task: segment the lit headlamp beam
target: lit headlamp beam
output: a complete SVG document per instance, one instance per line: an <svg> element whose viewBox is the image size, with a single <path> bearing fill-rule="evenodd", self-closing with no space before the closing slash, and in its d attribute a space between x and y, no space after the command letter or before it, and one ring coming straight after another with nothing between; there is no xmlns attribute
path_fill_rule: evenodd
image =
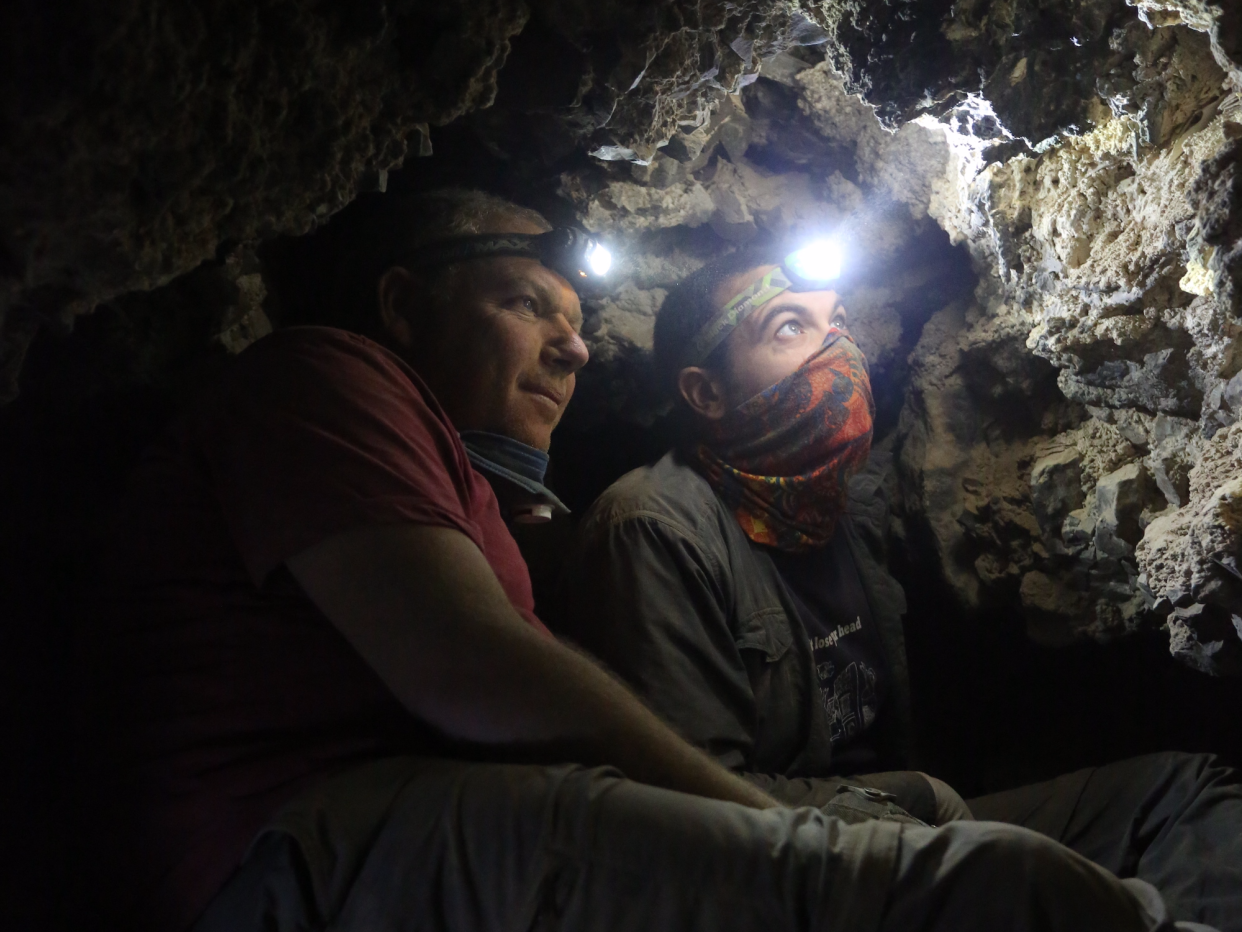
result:
<svg viewBox="0 0 1242 932"><path fill-rule="evenodd" d="M592 241L586 250L584 256L586 263L592 274L601 277L605 276L611 268L612 262L611 252L602 244L596 241Z"/></svg>
<svg viewBox="0 0 1242 932"><path fill-rule="evenodd" d="M797 279L796 284L805 286L830 282L840 277L844 261L844 252L839 243L831 239L818 239L785 256L782 266Z"/></svg>

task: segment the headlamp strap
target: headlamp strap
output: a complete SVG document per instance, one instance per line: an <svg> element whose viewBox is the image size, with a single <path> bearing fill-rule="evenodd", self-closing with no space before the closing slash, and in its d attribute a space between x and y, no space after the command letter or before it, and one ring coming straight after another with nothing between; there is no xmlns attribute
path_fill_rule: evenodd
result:
<svg viewBox="0 0 1242 932"><path fill-rule="evenodd" d="M785 291L791 288L793 284L780 267L773 269L727 303L720 312L703 326L691 341L683 359L681 368L700 365L719 346L732 330L752 314L755 310Z"/></svg>
<svg viewBox="0 0 1242 932"><path fill-rule="evenodd" d="M536 235L526 234L495 235L490 234L457 237L424 246L414 250L405 260L404 264L410 268L428 268L478 258L497 256L517 256L540 258L540 253L535 243Z"/></svg>
<svg viewBox="0 0 1242 932"><path fill-rule="evenodd" d="M535 259L562 276L579 292L596 285L602 273L592 276L586 271L592 267L586 255L588 248L597 243L588 233L569 227L558 227L541 234L484 234L461 236L424 245L407 252L397 263L409 269L435 268L466 260L503 256L515 256Z"/></svg>

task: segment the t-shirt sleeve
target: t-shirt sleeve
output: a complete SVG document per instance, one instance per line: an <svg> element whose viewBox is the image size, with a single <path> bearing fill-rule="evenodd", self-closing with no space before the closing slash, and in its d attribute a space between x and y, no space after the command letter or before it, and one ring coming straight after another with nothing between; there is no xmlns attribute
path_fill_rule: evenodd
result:
<svg viewBox="0 0 1242 932"><path fill-rule="evenodd" d="M243 354L224 386L197 418L197 445L231 534L251 578L258 585L285 560L326 539L359 526L398 523L451 527L464 533L482 548L479 529L469 516L469 463L447 419L411 370L379 346L347 334L320 330L277 333Z"/></svg>

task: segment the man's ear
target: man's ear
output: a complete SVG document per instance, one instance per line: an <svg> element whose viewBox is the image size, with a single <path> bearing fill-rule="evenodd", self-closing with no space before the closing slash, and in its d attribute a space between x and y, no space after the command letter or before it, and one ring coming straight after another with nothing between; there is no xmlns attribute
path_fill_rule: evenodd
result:
<svg viewBox="0 0 1242 932"><path fill-rule="evenodd" d="M694 412L709 420L720 420L729 409L727 394L723 381L711 370L695 367L689 367L680 371L677 378L677 387L680 395Z"/></svg>
<svg viewBox="0 0 1242 932"><path fill-rule="evenodd" d="M424 329L422 313L427 302L419 300L419 296L425 294L423 279L400 266L394 266L386 271L380 278L377 285L377 297L381 321L384 330L395 343L404 348L411 348Z"/></svg>

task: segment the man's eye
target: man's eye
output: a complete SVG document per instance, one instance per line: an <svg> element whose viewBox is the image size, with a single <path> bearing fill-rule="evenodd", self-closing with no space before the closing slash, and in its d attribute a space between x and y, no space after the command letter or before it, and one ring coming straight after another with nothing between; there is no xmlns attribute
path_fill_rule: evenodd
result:
<svg viewBox="0 0 1242 932"><path fill-rule="evenodd" d="M531 313L536 313L538 309L536 300L528 296L519 296L510 300L509 304L513 309Z"/></svg>
<svg viewBox="0 0 1242 932"><path fill-rule="evenodd" d="M786 336L794 336L799 335L805 332L801 325L795 321L787 321L778 328L775 335L779 337Z"/></svg>

